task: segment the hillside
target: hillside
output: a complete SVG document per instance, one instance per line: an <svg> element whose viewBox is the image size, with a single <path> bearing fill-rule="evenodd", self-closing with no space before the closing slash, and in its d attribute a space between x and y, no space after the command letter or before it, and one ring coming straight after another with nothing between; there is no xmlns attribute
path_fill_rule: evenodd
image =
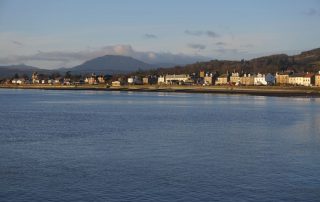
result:
<svg viewBox="0 0 320 202"><path fill-rule="evenodd" d="M31 76L34 71L41 73L46 74L50 73L50 70L46 70L31 66L23 65L25 64L19 64L21 65L16 65L0 66L0 79L4 78L8 78L12 77L16 74L18 74L20 76L24 75Z"/></svg>
<svg viewBox="0 0 320 202"><path fill-rule="evenodd" d="M151 65L130 57L124 56L108 55L100 57L87 61L80 65L70 68L62 68L54 70L47 70L21 64L23 65L0 66L0 78L6 78L11 77L17 72L20 76L24 74L30 76L35 71L44 74L50 74L57 71L63 74L67 71L71 71L71 74L82 74L82 75L95 72L97 74L120 74L118 73L126 74L140 70L139 74L143 75L158 74L158 75L165 74L183 74L185 73L190 74L204 70L208 72L216 72L223 73L235 71L241 72L241 71L249 73L266 73L270 72L273 73L283 71L289 68L293 69L298 72L316 72L320 70L320 48L303 52L297 55L289 56L285 54L280 54L261 57L250 60L233 61L227 60L213 60L205 62L199 62L183 66L177 66L169 68L161 68L155 69L155 65Z"/></svg>
<svg viewBox="0 0 320 202"><path fill-rule="evenodd" d="M200 62L188 65L182 66L178 66L171 68L161 68L154 70L145 72L145 74L177 74L186 73L190 74L202 70L209 72L216 72L223 73L235 71L241 72L241 71L249 73L273 73L283 71L289 68L293 69L298 72L316 72L320 70L320 48L312 50L303 52L297 55L289 56L285 54L280 54L261 57L250 60L233 61L225 60L213 60L206 62Z"/></svg>
<svg viewBox="0 0 320 202"><path fill-rule="evenodd" d="M80 73L82 74L95 72L97 74L101 74L99 73L105 74L122 73L126 73L139 70L147 70L153 68L154 68L154 66L143 62L138 60L131 57L115 55L107 55L100 57L87 61L82 64L69 69L64 69L70 71L73 73Z"/></svg>

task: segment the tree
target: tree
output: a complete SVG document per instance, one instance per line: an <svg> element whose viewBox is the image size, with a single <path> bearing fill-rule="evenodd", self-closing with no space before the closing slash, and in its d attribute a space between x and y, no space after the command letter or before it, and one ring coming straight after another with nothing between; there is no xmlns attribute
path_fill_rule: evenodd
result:
<svg viewBox="0 0 320 202"><path fill-rule="evenodd" d="M50 76L51 79L55 79L61 77L61 74L58 72L53 72Z"/></svg>
<svg viewBox="0 0 320 202"><path fill-rule="evenodd" d="M20 78L19 77L18 73L15 73L13 78L16 79Z"/></svg>
<svg viewBox="0 0 320 202"><path fill-rule="evenodd" d="M71 71L68 71L66 72L64 77L70 79L72 75L71 76Z"/></svg>
<svg viewBox="0 0 320 202"><path fill-rule="evenodd" d="M26 80L29 80L29 76L27 74L23 74L22 77L23 78Z"/></svg>

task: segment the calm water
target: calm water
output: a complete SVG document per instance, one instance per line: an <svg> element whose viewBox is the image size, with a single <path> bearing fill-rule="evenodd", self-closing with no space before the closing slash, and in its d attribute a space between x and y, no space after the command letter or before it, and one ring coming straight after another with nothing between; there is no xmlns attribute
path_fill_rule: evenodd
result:
<svg viewBox="0 0 320 202"><path fill-rule="evenodd" d="M320 99L312 98L287 98L252 96L195 94L149 93L74 91L8 90L0 89L0 201L164 201L320 201Z"/></svg>

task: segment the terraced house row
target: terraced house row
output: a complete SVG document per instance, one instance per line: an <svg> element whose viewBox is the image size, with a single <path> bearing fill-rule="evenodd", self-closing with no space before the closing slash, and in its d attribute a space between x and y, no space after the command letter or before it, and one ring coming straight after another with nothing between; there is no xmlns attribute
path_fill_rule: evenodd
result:
<svg viewBox="0 0 320 202"><path fill-rule="evenodd" d="M236 72L222 74L200 71L200 73L186 74L173 74L145 76L132 75L134 76L123 75L119 77L114 77L111 75L97 75L93 73L85 77L81 77L76 80L69 77L62 77L50 78L46 76L39 76L35 71L30 80L22 78L18 78L10 80L9 83L20 85L23 84L35 84L64 85L70 85L74 84L79 85L84 84L88 84L92 85L101 84L116 86L127 85L208 85L223 85L246 86L288 85L293 86L320 86L320 71L317 73L296 73L293 71L288 71L272 74L273 73L261 74L242 73Z"/></svg>
<svg viewBox="0 0 320 202"><path fill-rule="evenodd" d="M158 84L191 84L214 85L237 85L235 86L243 85L248 86L252 85L259 86L266 85L281 85L304 86L320 86L320 72L316 73L295 73L292 71L286 71L288 72L262 74L258 73L259 74L242 73L236 72L223 74L218 76L211 73L207 73L202 77L200 72L200 77L195 79L189 75L167 75L158 77Z"/></svg>
<svg viewBox="0 0 320 202"><path fill-rule="evenodd" d="M276 83L279 85L285 85L304 86L320 86L320 72L316 73L317 74L311 73L301 73L287 72L283 72L281 73L277 73L276 76Z"/></svg>

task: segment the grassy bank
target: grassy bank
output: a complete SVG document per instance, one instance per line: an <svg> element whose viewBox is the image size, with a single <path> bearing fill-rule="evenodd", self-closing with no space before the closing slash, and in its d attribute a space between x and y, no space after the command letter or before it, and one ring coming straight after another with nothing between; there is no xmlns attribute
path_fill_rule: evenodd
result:
<svg viewBox="0 0 320 202"><path fill-rule="evenodd" d="M37 85L29 84L27 85L0 85L0 88L23 89L32 89L55 90L93 90L116 91L133 91L156 92L173 92L196 93L214 93L237 94L259 95L274 96L307 96L320 97L320 87L305 87L283 86L185 86L163 85L133 85L117 87L109 87L105 85Z"/></svg>

